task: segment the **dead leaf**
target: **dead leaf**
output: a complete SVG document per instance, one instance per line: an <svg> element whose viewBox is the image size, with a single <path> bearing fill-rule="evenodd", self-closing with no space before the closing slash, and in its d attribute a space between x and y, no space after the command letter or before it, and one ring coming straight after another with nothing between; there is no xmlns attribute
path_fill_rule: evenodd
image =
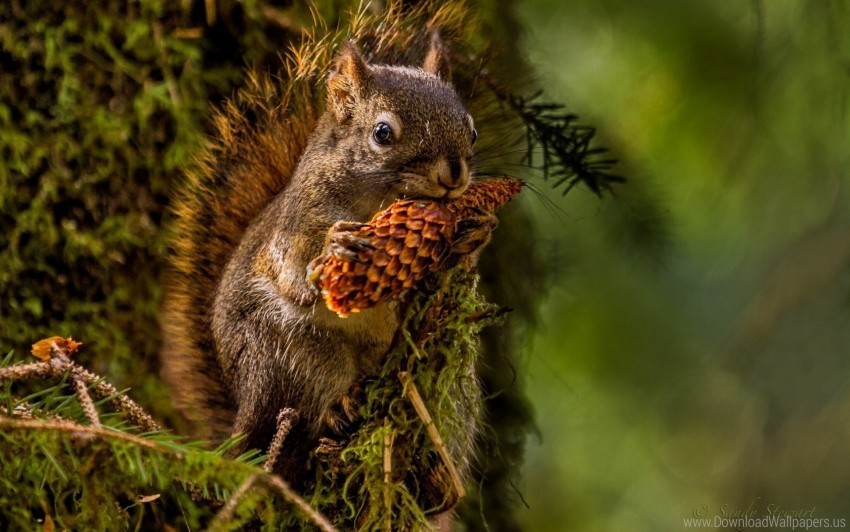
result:
<svg viewBox="0 0 850 532"><path fill-rule="evenodd" d="M32 345L31 355L44 361L49 361L51 358L51 348L54 343L58 349L63 350L68 357L72 356L77 352L82 343L73 340L71 337L64 339L58 336L46 338L41 340Z"/></svg>
<svg viewBox="0 0 850 532"><path fill-rule="evenodd" d="M46 338L39 341L32 345L32 349L31 351L32 355L44 361L49 361L51 357L51 345L55 342L63 341L62 337L56 336L52 337Z"/></svg>

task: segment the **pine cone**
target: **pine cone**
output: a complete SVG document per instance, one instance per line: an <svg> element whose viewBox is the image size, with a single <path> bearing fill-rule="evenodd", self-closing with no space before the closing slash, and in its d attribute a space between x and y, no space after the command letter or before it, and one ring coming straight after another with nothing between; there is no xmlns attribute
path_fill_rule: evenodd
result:
<svg viewBox="0 0 850 532"><path fill-rule="evenodd" d="M480 213L493 214L519 193L523 185L521 181L510 178L499 178L475 182L471 184L465 193L458 198L448 203L449 209L456 213L459 219Z"/></svg>
<svg viewBox="0 0 850 532"><path fill-rule="evenodd" d="M327 252L312 262L308 280L321 289L327 307L341 316L367 308L391 298L397 298L431 273L437 271L451 254L458 222L468 217L492 214L519 193L523 183L513 179L503 178L472 183L464 194L455 200L446 202L424 199L408 199L398 201L376 214L369 223L356 229L352 236L367 240L370 246L361 248L351 257Z"/></svg>

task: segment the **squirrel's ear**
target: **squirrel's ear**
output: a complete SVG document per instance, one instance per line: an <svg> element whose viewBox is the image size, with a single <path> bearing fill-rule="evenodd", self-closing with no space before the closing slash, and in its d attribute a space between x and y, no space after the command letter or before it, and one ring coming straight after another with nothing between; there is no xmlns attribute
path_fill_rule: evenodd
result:
<svg viewBox="0 0 850 532"><path fill-rule="evenodd" d="M351 116L351 110L355 103L361 96L366 83L370 75L369 68L365 60L351 41L346 41L334 61L334 66L328 76L327 85L328 104L341 122Z"/></svg>
<svg viewBox="0 0 850 532"><path fill-rule="evenodd" d="M431 36L430 48L426 56L422 67L424 71L438 77L444 81L450 82L451 72L448 52L438 33L435 29Z"/></svg>

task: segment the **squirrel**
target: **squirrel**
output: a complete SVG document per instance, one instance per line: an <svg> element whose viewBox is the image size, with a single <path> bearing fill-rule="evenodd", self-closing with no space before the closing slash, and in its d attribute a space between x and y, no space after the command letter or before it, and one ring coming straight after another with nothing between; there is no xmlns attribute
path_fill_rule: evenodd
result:
<svg viewBox="0 0 850 532"><path fill-rule="evenodd" d="M477 136L473 120L450 82L450 67L446 48L435 31L421 67L369 64L351 41L344 43L326 77L326 110L301 112L303 123L286 123L270 111L265 121L242 114L236 101L218 119L218 138L200 161L206 184L191 179L176 214L177 237L173 273L164 304L163 374L184 413L207 429L202 435L219 440L238 433L246 435L237 449L266 449L275 433L278 412L292 407L300 415L275 468L292 482L303 474L307 455L321 436L345 430L352 393L359 381L378 369L400 326L399 304L390 301L343 319L326 308L319 294L305 281L310 261L327 250L343 253L364 244L352 236L358 227L383 207L401 197L454 198L462 194L472 179L473 146ZM462 237L471 256L487 241L493 224L471 224ZM215 200L214 193L232 195L227 202ZM256 92L263 93L263 82L254 80Z"/></svg>

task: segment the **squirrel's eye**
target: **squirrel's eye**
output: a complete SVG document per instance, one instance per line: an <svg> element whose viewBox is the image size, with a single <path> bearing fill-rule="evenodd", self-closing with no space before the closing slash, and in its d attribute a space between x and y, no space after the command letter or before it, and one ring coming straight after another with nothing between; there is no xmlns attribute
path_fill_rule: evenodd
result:
<svg viewBox="0 0 850 532"><path fill-rule="evenodd" d="M393 131L389 124L384 122L380 122L375 125L372 134L373 138L376 143L383 146L388 146L393 144L394 140L394 136Z"/></svg>
<svg viewBox="0 0 850 532"><path fill-rule="evenodd" d="M478 137L478 133L476 129L473 129L472 132L471 144L474 145L475 145L476 142Z"/></svg>

